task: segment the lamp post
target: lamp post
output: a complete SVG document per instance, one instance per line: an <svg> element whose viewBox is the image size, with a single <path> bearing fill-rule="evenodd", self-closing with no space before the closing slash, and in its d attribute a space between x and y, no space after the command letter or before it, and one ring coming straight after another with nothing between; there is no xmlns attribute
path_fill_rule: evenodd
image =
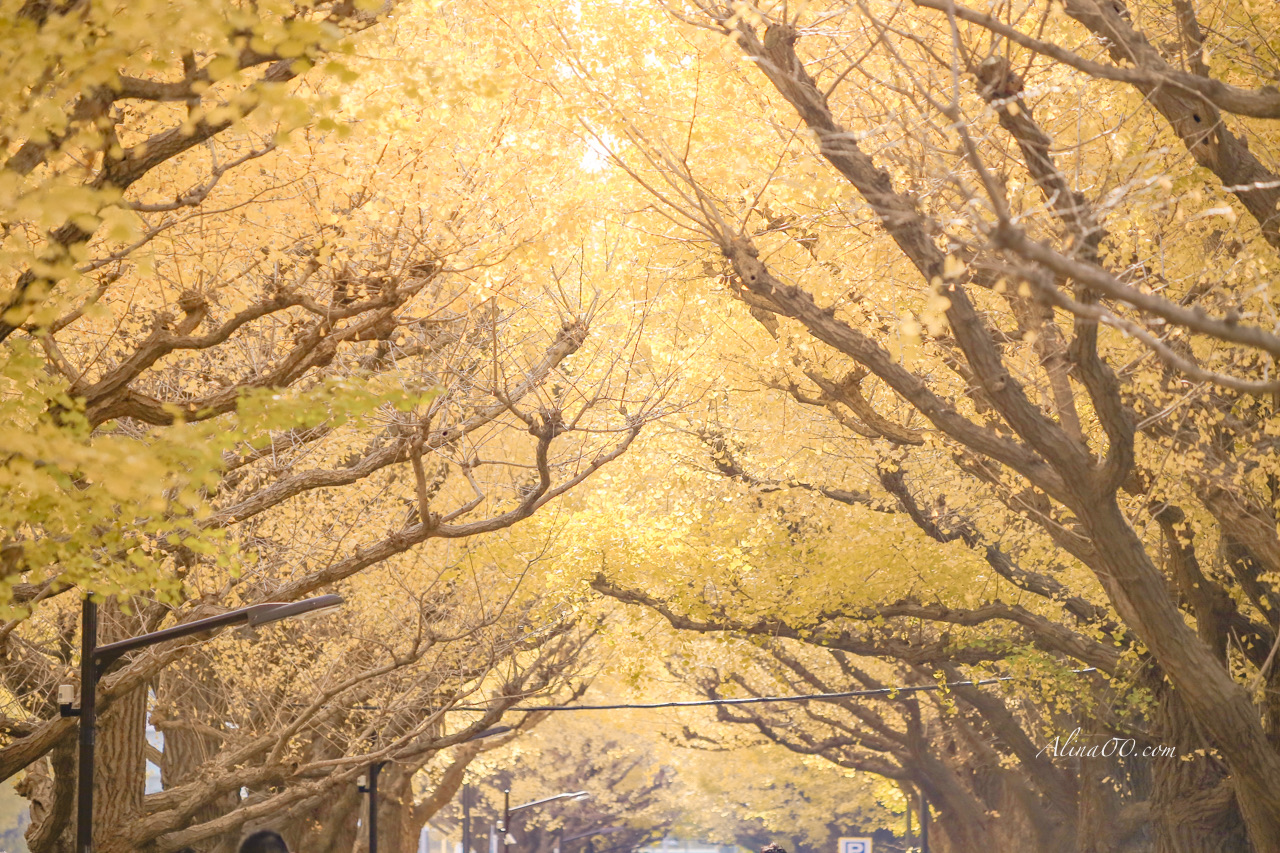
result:
<svg viewBox="0 0 1280 853"><path fill-rule="evenodd" d="M503 853L505 853L507 847L510 842L511 837L508 831L510 812L510 788L504 789L504 798L503 817L498 826Z"/></svg>
<svg viewBox="0 0 1280 853"><path fill-rule="evenodd" d="M377 821L378 809L377 778L382 768L390 762L381 761L371 763L368 770L367 776L361 776L358 781L358 790L369 795L368 800L368 815L369 853L377 853Z"/></svg>
<svg viewBox="0 0 1280 853"><path fill-rule="evenodd" d="M73 687L62 684L59 689L59 709L63 717L80 717L77 793L76 853L92 853L93 789L97 683L108 667L129 652L166 641L237 624L257 626L291 617L312 614L340 606L344 600L339 595L326 595L291 603L267 603L254 605L101 646L97 645L98 616L96 603L86 594L82 605L81 696L80 709L73 708Z"/></svg>
<svg viewBox="0 0 1280 853"><path fill-rule="evenodd" d="M509 833L510 815L516 812L563 799L572 799L576 800L591 797L590 793L584 791L563 793L539 800L528 802L515 807L510 807L510 789L504 789L504 801L503 818L498 827L502 837L503 851L515 841Z"/></svg>

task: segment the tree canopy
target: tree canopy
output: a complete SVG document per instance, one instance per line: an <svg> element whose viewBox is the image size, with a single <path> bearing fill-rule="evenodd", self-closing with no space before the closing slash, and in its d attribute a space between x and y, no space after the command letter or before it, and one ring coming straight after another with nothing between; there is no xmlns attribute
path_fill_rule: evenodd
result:
<svg viewBox="0 0 1280 853"><path fill-rule="evenodd" d="M617 843L633 846L672 827L758 844L774 833L822 850L849 825L895 832L906 811L934 823L946 851L1280 851L1280 639L1275 272L1280 241L1280 163L1271 121L1280 116L1280 15L1251 3L893 0L791 3L255 2L5 2L0 34L6 73L0 103L0 450L0 767L30 802L29 849L49 853L72 847L76 721L58 716L58 685L76 682L79 599L102 602L104 643L255 603L341 592L342 615L239 635L187 638L129 656L103 678L95 843L105 851L231 851L243 830L270 824L300 848L346 853L369 843L354 779L378 760L397 806L385 843L408 852L425 820L460 821L458 791L473 782L487 805L523 758L540 763L539 792L588 777L610 792L589 812L557 811L528 833L537 849L620 817ZM628 728L520 710L593 697L759 698L782 693L860 694L797 704L722 705ZM1072 735L1089 744L1131 744L1132 754L1046 749ZM698 809L733 779L732 808ZM498 739L468 740L501 721L514 730ZM144 790L148 762L160 769L161 792Z"/></svg>

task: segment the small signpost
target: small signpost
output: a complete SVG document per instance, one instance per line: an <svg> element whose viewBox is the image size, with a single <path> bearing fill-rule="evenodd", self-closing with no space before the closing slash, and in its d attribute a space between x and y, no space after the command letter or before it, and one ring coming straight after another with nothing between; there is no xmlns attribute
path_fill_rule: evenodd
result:
<svg viewBox="0 0 1280 853"><path fill-rule="evenodd" d="M838 853L872 853L872 839L868 837L842 837L838 839Z"/></svg>

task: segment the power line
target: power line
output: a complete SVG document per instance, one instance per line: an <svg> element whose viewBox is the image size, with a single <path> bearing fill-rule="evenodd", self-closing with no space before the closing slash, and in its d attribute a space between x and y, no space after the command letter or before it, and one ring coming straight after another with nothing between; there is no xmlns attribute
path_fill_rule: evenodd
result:
<svg viewBox="0 0 1280 853"><path fill-rule="evenodd" d="M600 705L555 705L512 707L509 711L540 712L651 709L759 704L764 703L817 701L863 697L886 696L896 699L899 694L938 690L966 686L982 686L1018 679L1017 675L978 680L968 680L926 685L889 687L830 693L821 693L730 699L718 699L648 703L627 703ZM1077 674L1097 672L1095 667L1070 671Z"/></svg>

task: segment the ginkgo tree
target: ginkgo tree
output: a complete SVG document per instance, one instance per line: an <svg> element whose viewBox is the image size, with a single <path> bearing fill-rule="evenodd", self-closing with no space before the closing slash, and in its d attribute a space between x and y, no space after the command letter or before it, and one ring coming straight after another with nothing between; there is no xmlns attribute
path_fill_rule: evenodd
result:
<svg viewBox="0 0 1280 853"><path fill-rule="evenodd" d="M713 708L635 709L533 713L534 731L488 752L469 766L466 777L472 790L473 849L484 849L489 828L501 813L503 789L511 788L513 804L581 789L591 797L552 803L519 815L512 828L519 849L581 853L635 849L664 835L759 849L774 841L789 850L814 851L829 849L840 835L861 834L899 824L901 805L896 789L818 758L797 756L736 724L717 724ZM658 696L668 700L697 698L697 691L673 679L668 664L680 653L710 646L654 625L651 617L632 618L615 605L602 624L588 664L581 701L588 705L643 703ZM633 629L664 645L666 656L635 655L628 639ZM455 837L462 814L457 797L432 823Z"/></svg>
<svg viewBox="0 0 1280 853"><path fill-rule="evenodd" d="M0 770L29 770L41 851L66 838L72 722L56 719L53 692L73 668L74 589L105 596L106 640L249 602L292 598L340 585L361 610L346 626L386 652L330 666L343 635L299 628L298 652L199 659L193 641L136 657L104 680L104 780L103 847L202 848L284 806L291 834L332 850L358 845L351 803L325 800L367 757L396 753L402 793L437 751L469 733L422 716L348 714L408 697L434 710L498 684L494 714L525 687L562 685L588 603L583 586L653 609L681 629L759 639L729 671L682 670L697 689L931 681L972 674L1027 677L1016 695L980 690L784 731L784 717L763 713L726 719L850 767L867 757L823 737L880 725L890 764L941 803L945 843L977 851L1036 837L1062 849L1154 843L1163 850L1280 849L1277 557L1273 274L1280 181L1273 166L1275 12L1240 4L1004 3L978 9L949 2L576 4L141 4L123 9L87 2L14 4L6 40L3 392L4 739ZM1037 740L1076 723L1103 737L1136 732L1183 755L1117 783L1108 773L1029 760ZM139 790L148 683L156 681L167 745L171 787L148 800ZM638 449L637 461L574 498L600 468ZM683 418L661 436L640 437L648 423L678 408ZM252 696L280 712L240 715L233 699ZM1012 811L990 778L1033 795ZM319 703L295 714L285 695L305 687ZM526 588L494 611L484 589ZM449 635L434 658L410 638ZM381 603L398 611L395 631L378 624ZM920 756L956 749L932 774ZM396 732L389 746L367 740L384 723ZM534 536L518 525L537 513L548 521ZM493 559L460 559L482 540Z"/></svg>
<svg viewBox="0 0 1280 853"><path fill-rule="evenodd" d="M627 507L581 513L581 526L564 532L579 554L581 577L610 598L651 609L678 631L706 635L707 641L676 644L651 628L627 641L632 648L663 647L669 669L699 695L713 699L863 691L840 701L725 708L716 712L719 721L749 726L777 744L926 795L934 817L958 850L1019 849L1031 841L1044 849L1078 849L1105 842L1123 850L1150 843L1149 826L1166 809L1165 790L1203 790L1203 780L1174 787L1191 759L1131 766L1116 753L1122 741L1138 752L1176 735L1163 719L1159 682L1125 677L1136 655L1105 609L1081 595L1062 603L1021 590L958 542L929 542L905 514L814 498L806 489L727 478L701 453L697 433L681 444L667 436L666 448L683 447L687 460L665 476L674 488ZM1074 732L1086 746L1112 744L1097 760L1055 762L1043 747ZM756 462L794 449L774 444L750 454ZM721 449L716 458L727 470L746 461ZM958 683L995 677L985 688ZM1077 625L1072 608L1095 620ZM1163 783L1151 794L1152 775Z"/></svg>
<svg viewBox="0 0 1280 853"><path fill-rule="evenodd" d="M355 845L359 810L348 789L371 760L392 760L405 785L444 748L479 732L526 693L556 690L572 670L592 627L522 583L547 540L507 533L625 452L644 427L665 412L669 376L633 370L634 342L646 318L619 304L612 289L632 283L608 256L619 235L591 227L578 146L546 132L536 100L497 61L476 56L473 19L425 7L374 27L388 10L345 5L165 7L167 16L113 15L103 3L24 11L51 88L14 102L15 146L30 167L13 207L5 352L5 574L2 773L23 776L34 817L27 839L35 851L65 850L72 834L75 721L58 718L57 686L74 682L78 596L103 597L102 643L240 606L340 589L354 613L250 642L177 640L126 659L100 682L95 843L101 850L212 848L233 843L243 827L275 821L296 840L335 850ZM105 40L81 78L71 41L96 34ZM330 52L354 51L346 33L371 27L346 65L321 68ZM144 793L146 755L161 769L163 791ZM485 712L453 726L448 709L471 701ZM50 112L62 100L86 105L57 122ZM147 745L148 715L164 746ZM191 44L156 45L166 33Z"/></svg>
<svg viewBox="0 0 1280 853"><path fill-rule="evenodd" d="M1269 80L1274 14L1233 4L1005 4L979 9L941 2L853 4L683 4L659 13L616 16L611 4L590 5L573 24L542 30L592 114L585 122L598 144L650 199L643 228L669 237L667 262L721 319L756 339L758 378L845 431L832 462L803 480L774 458L768 471L736 463L713 445L709 454L724 475L757 489L800 489L909 523L930 539L962 546L1020 600L932 612L928 587L870 606L867 615L935 623L1007 621L1063 659L1099 664L1119 653L1118 675L1155 693L1154 731L1190 758L1155 768L1157 793L1179 792L1153 810L1150 823L1165 849L1210 849L1248 842L1261 851L1280 845L1275 729L1276 569L1273 278L1276 198ZM746 594L769 589L744 571L750 588L706 590L691 619L743 607L750 617L719 620L725 630L814 631L837 610L788 627ZM627 41L656 45L646 55L598 54L599 45Z"/></svg>

